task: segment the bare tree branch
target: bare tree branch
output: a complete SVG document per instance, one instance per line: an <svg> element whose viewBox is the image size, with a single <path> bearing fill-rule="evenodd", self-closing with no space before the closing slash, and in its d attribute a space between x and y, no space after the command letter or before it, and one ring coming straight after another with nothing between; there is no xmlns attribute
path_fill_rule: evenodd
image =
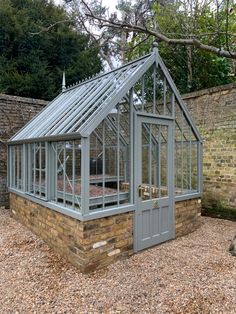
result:
<svg viewBox="0 0 236 314"><path fill-rule="evenodd" d="M35 36L33 35L38 35L45 32L48 32L57 25L60 24L68 23L72 23L73 22L69 19L64 20L58 21L52 24L47 27L42 27L42 29L38 32L31 32L28 34Z"/></svg>
<svg viewBox="0 0 236 314"><path fill-rule="evenodd" d="M140 45L146 41L150 38L150 35L147 35L144 39L140 40L136 45L132 46L132 50L136 48Z"/></svg>
<svg viewBox="0 0 236 314"><path fill-rule="evenodd" d="M135 38L137 34L144 34L145 38L139 41L133 48L135 48L152 36L157 41L166 43L170 45L181 45L195 47L201 50L212 53L219 56L231 59L236 59L236 52L230 50L229 38L235 38L236 34L229 33L228 20L228 15L227 17L225 31L220 28L221 22L219 19L219 10L224 1L216 0L216 15L218 28L215 32L211 32L199 34L193 34L195 27L193 24L187 31L189 34L164 33L159 27L151 28L147 25L147 21L156 20L153 15L148 14L150 6L149 1L140 2L135 10L133 19L127 12L119 21L115 13L110 16L104 14L103 9L99 10L86 0L71 0L70 2L75 10L77 22L81 30L90 35L99 49L100 56L105 60L111 69L114 69L112 58L113 56L124 48L118 48L119 43L116 32L109 33L111 29L118 30L122 33L126 32ZM226 49L208 44L206 44L201 40L205 37L210 36L219 36L224 35L226 39ZM207 5L209 5L210 1L204 0L196 3L197 9L192 7L192 2L183 0L182 5L193 14L193 10L198 11L198 7L199 5L199 10ZM43 28L39 32L29 33L32 35L36 35L49 31L58 24L73 22L68 19L66 20L58 21L48 26ZM94 32L94 28L97 28L98 32ZM115 38L115 43L111 41ZM227 0L227 7L229 2L228 0Z"/></svg>
<svg viewBox="0 0 236 314"><path fill-rule="evenodd" d="M98 22L101 28L106 27L120 29L127 32L134 32L146 34L150 36L153 36L156 40L164 42L168 44L173 44L193 46L202 50L213 53L219 56L234 59L236 59L236 53L232 52L213 46L205 44L195 37L191 38L171 38L155 30L155 31L142 26L119 21L111 20L101 17L94 15L90 9L90 13L86 13L86 16L93 19Z"/></svg>
<svg viewBox="0 0 236 314"><path fill-rule="evenodd" d="M216 31L218 32L213 32L197 34L198 35L194 34L190 34L174 33L166 33L167 36L173 36L188 37L192 38L192 37L196 38L200 38L209 36L220 35L218 34L222 35L226 35L226 34L230 37L235 37L236 39L236 34L232 33L220 32Z"/></svg>

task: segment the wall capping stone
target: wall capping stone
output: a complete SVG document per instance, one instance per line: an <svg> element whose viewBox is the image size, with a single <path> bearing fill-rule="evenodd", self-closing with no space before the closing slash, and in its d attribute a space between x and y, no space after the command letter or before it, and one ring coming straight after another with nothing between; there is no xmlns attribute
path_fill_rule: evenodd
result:
<svg viewBox="0 0 236 314"><path fill-rule="evenodd" d="M221 91L226 91L230 92L232 89L236 89L236 83L229 83L231 84L222 85L210 88L197 91L189 93L188 93L181 95L183 99L183 100L191 98L195 98L200 97L206 95L210 95L214 93L223 92Z"/></svg>
<svg viewBox="0 0 236 314"><path fill-rule="evenodd" d="M13 101L24 103L27 103L31 105L33 104L42 105L43 108L45 106L50 102L45 100L40 99L28 98L17 96L16 96L5 94L0 93L0 104L2 100Z"/></svg>

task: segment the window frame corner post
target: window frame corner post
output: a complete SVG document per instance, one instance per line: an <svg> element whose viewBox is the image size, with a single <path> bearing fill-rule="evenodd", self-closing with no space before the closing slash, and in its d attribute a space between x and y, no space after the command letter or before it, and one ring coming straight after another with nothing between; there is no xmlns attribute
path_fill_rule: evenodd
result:
<svg viewBox="0 0 236 314"><path fill-rule="evenodd" d="M89 137L81 137L81 215L85 215L89 214L89 148L90 144L89 141Z"/></svg>
<svg viewBox="0 0 236 314"><path fill-rule="evenodd" d="M136 184L134 178L134 171L135 173L134 165L135 167L134 157L135 153L134 152L134 146L135 138L134 140L135 123L134 125L135 121L134 102L133 96L134 92L134 88L132 87L130 90L129 98L130 112L130 122L129 120L130 126L130 131L129 129L130 135L130 150L129 154L130 162L129 160L130 174L130 178L129 176L130 184L130 190L129 188L130 196L130 203L133 204L135 203L135 197L134 193L136 186Z"/></svg>
<svg viewBox="0 0 236 314"><path fill-rule="evenodd" d="M168 135L167 139L168 155L168 160L169 168L167 169L168 183L168 191L171 205L173 209L171 219L173 223L172 232L172 238L175 238L176 231L175 228L175 126L174 121L170 121L168 124Z"/></svg>

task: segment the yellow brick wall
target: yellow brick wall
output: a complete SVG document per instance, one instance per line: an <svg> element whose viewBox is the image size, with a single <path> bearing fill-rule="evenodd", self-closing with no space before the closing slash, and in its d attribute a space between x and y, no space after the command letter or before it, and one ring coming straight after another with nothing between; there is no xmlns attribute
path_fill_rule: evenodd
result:
<svg viewBox="0 0 236 314"><path fill-rule="evenodd" d="M133 222L134 212L125 213L83 222L45 207L24 198L13 193L10 193L10 200L11 210L13 217L47 242L53 249L64 257L82 272L87 272L104 267L118 260L129 257L133 254ZM184 235L195 230L199 225L200 201L197 199L176 202L176 237Z"/></svg>
<svg viewBox="0 0 236 314"><path fill-rule="evenodd" d="M125 258L133 254L133 213L126 213L84 222L78 220L62 214L30 201L12 193L10 193L11 212L15 219L19 221L28 228L43 239L55 250L62 255L82 272L87 272L104 267L117 260Z"/></svg>
<svg viewBox="0 0 236 314"><path fill-rule="evenodd" d="M204 183L203 198L203 207L213 207L217 206L225 208L236 208L236 122L236 83L217 87L200 91L183 96L191 115L198 127L204 140L203 145L203 179Z"/></svg>
<svg viewBox="0 0 236 314"><path fill-rule="evenodd" d="M176 237L182 236L187 234L195 230L200 226L201 204L201 200L199 199L191 199L183 201L177 202L176 201L175 208L175 219Z"/></svg>

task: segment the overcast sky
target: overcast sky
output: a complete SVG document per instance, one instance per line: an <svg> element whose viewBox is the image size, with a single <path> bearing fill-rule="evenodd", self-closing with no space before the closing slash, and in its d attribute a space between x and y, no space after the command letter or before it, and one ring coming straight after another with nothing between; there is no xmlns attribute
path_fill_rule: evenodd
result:
<svg viewBox="0 0 236 314"><path fill-rule="evenodd" d="M111 14L111 13L116 11L117 0L102 0L102 5L108 8L109 8L109 14ZM119 61L117 60L115 59L117 58L112 58L113 63L116 68L119 64ZM52 0L57 4L63 4L63 0ZM104 63L105 67L106 70L110 70L110 69L106 62Z"/></svg>
<svg viewBox="0 0 236 314"><path fill-rule="evenodd" d="M109 8L109 12L111 13L115 11L116 11L116 7L115 9L117 2L117 0L102 0L102 5L103 5ZM55 0L53 1L57 4L62 4L63 2L63 0Z"/></svg>

